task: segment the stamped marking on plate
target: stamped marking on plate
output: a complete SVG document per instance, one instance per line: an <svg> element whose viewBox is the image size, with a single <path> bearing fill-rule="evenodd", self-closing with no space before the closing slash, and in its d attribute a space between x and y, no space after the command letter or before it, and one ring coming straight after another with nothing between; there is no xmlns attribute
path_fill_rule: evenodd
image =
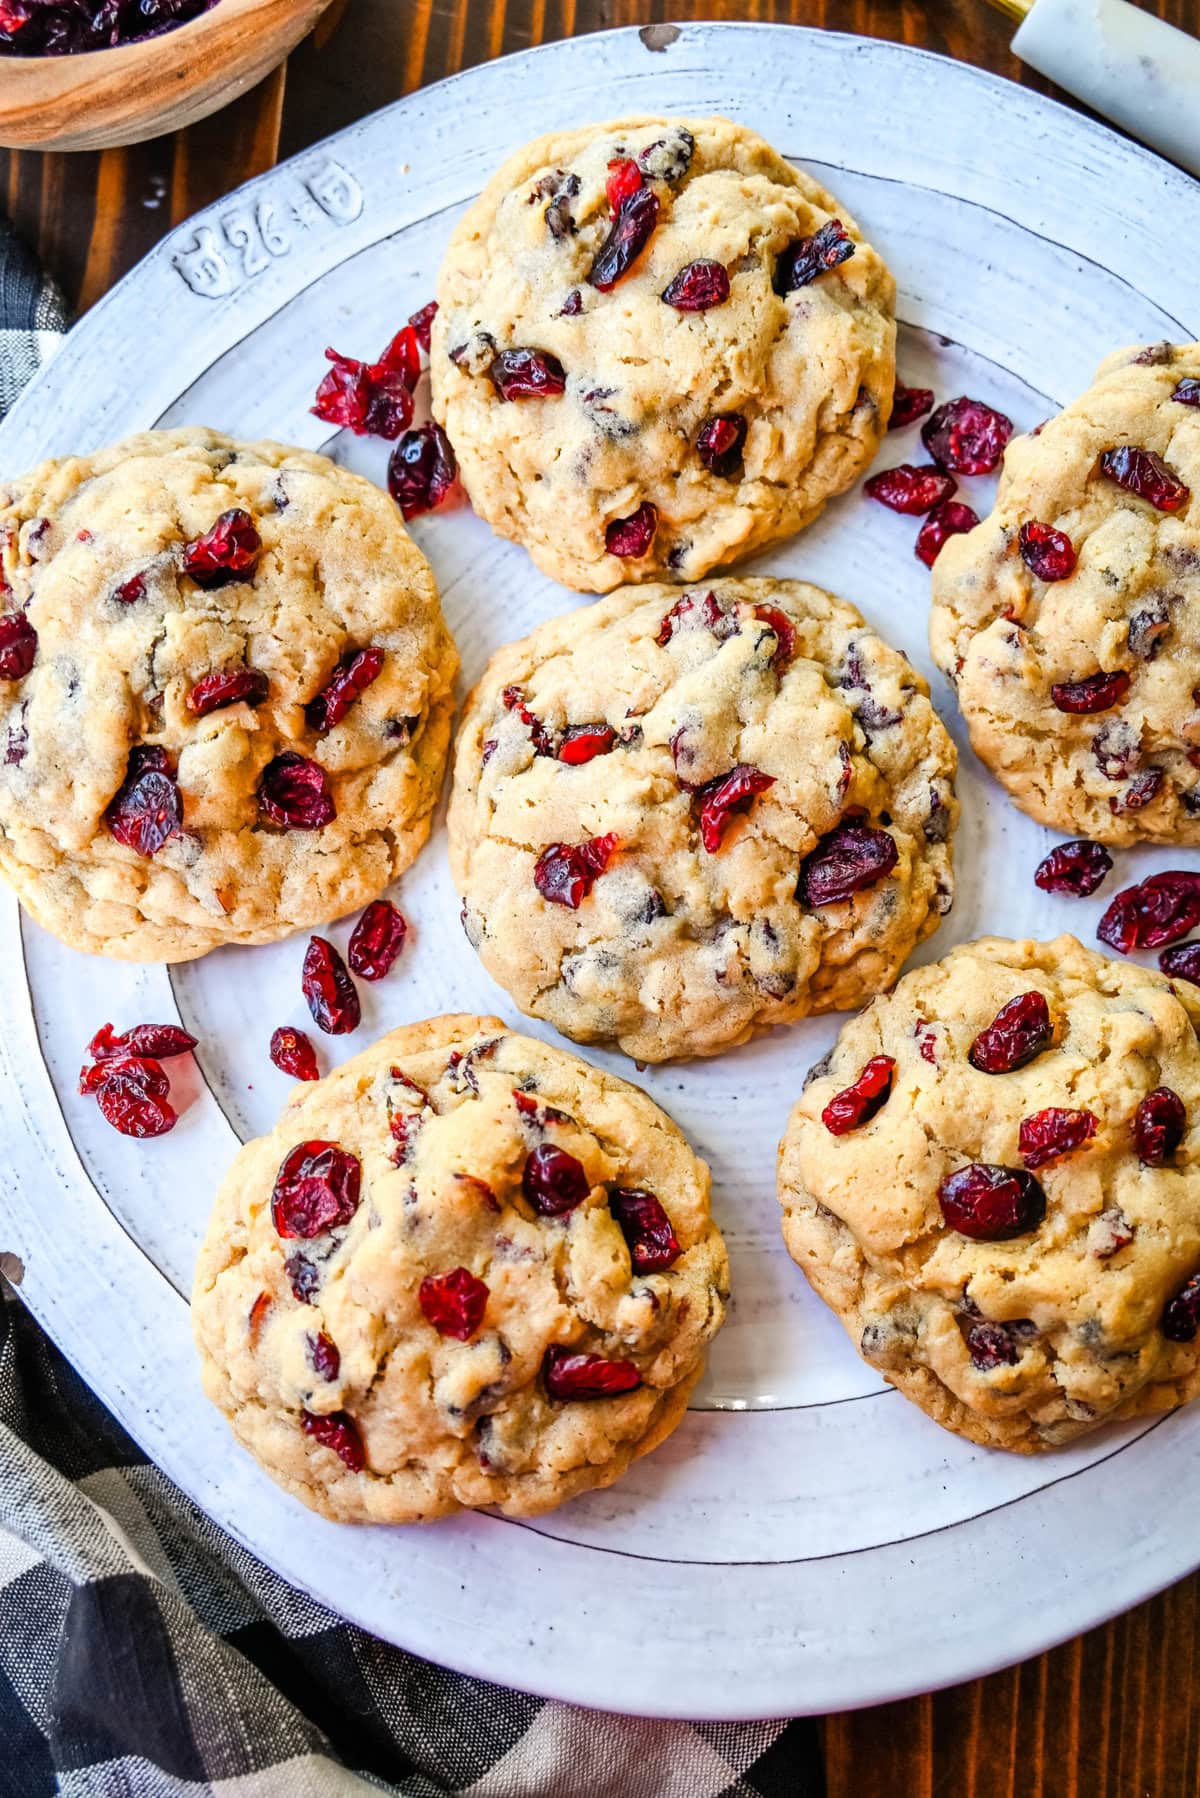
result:
<svg viewBox="0 0 1200 1798"><path fill-rule="evenodd" d="M192 292L207 299L221 299L235 292L290 252L298 234L329 223L344 227L360 217L364 203L363 188L354 176L333 158L290 173L275 184L274 190L252 203L247 201L223 210L211 222L200 222L189 227L190 238L171 255L172 266Z"/></svg>

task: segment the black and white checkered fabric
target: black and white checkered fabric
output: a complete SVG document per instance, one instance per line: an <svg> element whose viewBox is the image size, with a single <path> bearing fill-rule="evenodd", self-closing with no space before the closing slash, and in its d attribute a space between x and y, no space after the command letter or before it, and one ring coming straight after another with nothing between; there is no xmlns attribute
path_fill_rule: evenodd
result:
<svg viewBox="0 0 1200 1798"><path fill-rule="evenodd" d="M0 1276L0 1798L203 1798L341 1798L377 1790L428 1798L819 1798L824 1786L814 1724L804 1720L733 1725L646 1722L582 1710L458 1675L395 1649L352 1627L275 1576L204 1516L142 1453L60 1356ZM65 321L61 300L0 219L0 415L49 353Z"/></svg>

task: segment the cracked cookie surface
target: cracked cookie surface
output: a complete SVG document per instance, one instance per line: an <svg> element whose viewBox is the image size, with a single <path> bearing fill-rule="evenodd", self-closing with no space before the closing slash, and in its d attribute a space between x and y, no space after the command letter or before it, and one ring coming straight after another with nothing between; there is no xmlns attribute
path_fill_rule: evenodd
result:
<svg viewBox="0 0 1200 1798"><path fill-rule="evenodd" d="M1033 434L1008 444L995 509L974 531L950 539L934 564L931 643L935 660L954 685L976 751L1025 812L1056 829L1120 845L1142 840L1200 844L1200 344L1162 344L1118 352L1103 364L1091 389ZM1051 581L1038 577L1036 544L1022 551L1022 534L1033 523L1065 536L1069 551ZM1147 453L1161 464L1129 467L1129 451ZM1154 494L1159 503L1115 479L1115 473ZM1074 554L1073 572L1059 574Z"/></svg>
<svg viewBox="0 0 1200 1798"><path fill-rule="evenodd" d="M724 1244L709 1214L709 1172L668 1117L640 1091L562 1051L512 1033L496 1018L449 1016L395 1030L317 1085L298 1088L272 1133L244 1146L219 1192L198 1265L192 1312L206 1389L244 1445L280 1484L322 1514L343 1521L410 1522L493 1504L512 1516L542 1512L583 1491L608 1485L677 1426L723 1316L729 1276ZM281 1165L302 1145L346 1157L334 1194L279 1184ZM615 1396L551 1396L551 1384L582 1380ZM578 1366L577 1357L598 1357L618 1374Z"/></svg>
<svg viewBox="0 0 1200 1798"><path fill-rule="evenodd" d="M0 493L5 614L21 609L36 632L36 653L24 678L0 681L0 865L35 918L74 948L147 961L183 961L227 942L266 942L341 915L380 893L412 860L427 836L448 750L456 651L442 619L434 578L385 493L322 457L270 443L240 444L209 430L141 434L95 454L45 463ZM109 808L149 751L177 783L177 828L149 855L113 834ZM185 550L231 510L242 514L262 544L238 578L184 573ZM303 756L327 821L321 828L286 828L266 812L258 796L269 766ZM330 728L315 728L306 713L344 658L368 647L380 651L377 673ZM224 673L240 677L250 697L204 711L214 694L199 684Z"/></svg>
<svg viewBox="0 0 1200 1798"><path fill-rule="evenodd" d="M440 271L431 360L434 413L450 434L474 508L500 533L522 543L543 571L577 589L603 592L629 580L694 579L806 526L872 459L891 410L895 367L894 281L839 202L751 131L725 120L646 117L554 134L523 147L503 166L455 230ZM551 358L539 397L504 397L507 358L526 349ZM597 287L613 269L596 261L615 225L628 235L649 224L649 240L611 286ZM610 552L610 528L638 521L624 555ZM790 253L825 232L808 258ZM653 538L636 554L645 525Z"/></svg>
<svg viewBox="0 0 1200 1798"><path fill-rule="evenodd" d="M1200 992L1136 965L1109 961L1066 936L1049 943L988 938L957 948L941 962L912 972L843 1029L825 1065L819 1064L791 1115L780 1149L779 1190L787 1249L869 1362L940 1424L983 1445L1032 1452L1060 1445L1109 1420L1170 1408L1200 1391L1195 1335L1200 1293L1179 1298L1200 1266ZM1032 992L1045 999L1050 1029L1030 1058L1006 1072L985 1072L975 1063L994 1061L995 1034L971 1052L1002 1008ZM969 1163L1017 1174L1004 1204L950 1215L991 1237L965 1235L945 1214L938 1190ZM857 1126L835 1135L821 1115L875 1057L894 1061L891 1088L881 1106ZM1139 1134L1148 1096L1165 1087L1179 1100L1181 1138L1156 1166L1142 1161L1154 1146ZM1045 1201L1029 1192L1030 1169Z"/></svg>
<svg viewBox="0 0 1200 1798"><path fill-rule="evenodd" d="M844 602L805 583L751 578L690 587L632 587L547 623L494 656L466 707L458 736L449 817L451 871L464 901L464 926L488 970L525 1010L580 1041L612 1042L644 1062L716 1053L761 1029L821 1010L852 1007L891 984L911 949L933 931L951 903L955 752L919 674ZM856 855L882 857L844 897L812 876L815 863L852 875Z"/></svg>

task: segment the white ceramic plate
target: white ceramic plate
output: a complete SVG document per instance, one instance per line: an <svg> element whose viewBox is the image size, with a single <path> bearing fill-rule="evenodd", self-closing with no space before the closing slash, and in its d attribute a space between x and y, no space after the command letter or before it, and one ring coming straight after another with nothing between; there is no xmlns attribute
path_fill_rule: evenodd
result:
<svg viewBox="0 0 1200 1798"><path fill-rule="evenodd" d="M259 1473L200 1394L184 1296L211 1195L240 1138L268 1128L289 1087L265 1053L273 1025L307 1021L298 985L302 941L220 952L172 972L80 957L57 945L4 900L0 969L3 1193L0 1247L24 1263L23 1296L144 1448L204 1509L286 1577L375 1633L458 1668L570 1700L644 1714L726 1718L834 1710L931 1688L1029 1655L1144 1597L1192 1567L1200 1409L1093 1435L1071 1449L1034 1460L980 1451L942 1432L866 1369L782 1250L774 1191L774 1148L805 1069L833 1039L836 1019L805 1023L710 1063L636 1073L621 1057L595 1056L661 1101L714 1166L716 1211L732 1248L734 1307L704 1385L678 1434L615 1487L529 1524L478 1515L411 1530L337 1528L311 1516ZM1200 188L1155 158L1067 110L969 68L899 46L783 27L695 25L656 50L636 30L582 38L480 68L403 101L254 183L178 230L88 316L0 430L0 466L10 471L147 426L199 422L318 447L327 433L308 411L326 343L372 355L431 290L451 224L503 156L540 131L637 112L726 113L753 126L833 188L898 274L903 378L989 399L1027 428L1075 394L1116 344L1200 335L1200 303L1188 244L1200 243ZM1102 903L1046 899L1030 877L1050 838L1013 809L965 751L958 906L921 958L984 932L1091 935ZM755 568L815 580L849 597L927 673L927 576L912 554L915 526L852 493L832 505L818 525ZM398 893L415 935L391 979L364 991L364 1027L355 1042L320 1042L327 1065L392 1025L453 1008L516 1015L462 938L440 829ZM526 557L463 510L417 522L472 682L495 646L582 600L541 577ZM131 1146L74 1089L83 1047L99 1023L180 1017L201 1040L189 1107L174 1134ZM336 438L331 451L381 480L387 446ZM1180 857L1129 854L1119 872L1133 878ZM890 436L881 461L913 457L913 431ZM975 480L962 495L985 511L989 484ZM966 747L945 685L934 696Z"/></svg>

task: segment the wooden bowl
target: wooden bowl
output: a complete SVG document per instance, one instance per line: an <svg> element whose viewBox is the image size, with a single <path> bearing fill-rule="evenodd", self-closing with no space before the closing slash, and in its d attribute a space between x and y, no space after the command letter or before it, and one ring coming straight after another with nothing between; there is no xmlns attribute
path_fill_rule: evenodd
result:
<svg viewBox="0 0 1200 1798"><path fill-rule="evenodd" d="M60 57L0 57L0 147L48 150L97 150L136 142L190 125L235 99L276 67L313 26L330 0L218 0L212 9L162 35L115 47Z"/></svg>

